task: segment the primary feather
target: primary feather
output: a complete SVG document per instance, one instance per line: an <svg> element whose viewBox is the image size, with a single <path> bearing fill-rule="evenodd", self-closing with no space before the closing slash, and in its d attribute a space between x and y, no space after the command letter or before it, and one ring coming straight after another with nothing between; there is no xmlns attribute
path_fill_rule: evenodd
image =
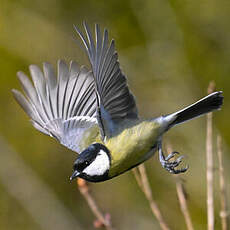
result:
<svg viewBox="0 0 230 230"><path fill-rule="evenodd" d="M75 28L82 41L84 45L91 64L94 79L95 79L96 86L95 88L97 96L98 113L97 114L101 132L102 138L106 137L111 137L114 132L119 124L123 119L137 119L138 117L137 109L134 97L128 88L126 78L121 71L120 66L118 59L118 55L115 49L115 43L113 39L109 44L108 36L108 32L105 28L103 35L97 23L95 26L95 42L91 31L86 23L84 23L84 27L86 35L86 38L81 31L76 27Z"/></svg>
<svg viewBox="0 0 230 230"><path fill-rule="evenodd" d="M81 150L80 145L82 139L86 131L97 124L96 115L96 97L94 87L94 80L91 71L88 71L86 67L79 68L76 62L71 62L69 69L64 61L58 61L58 71L57 78L51 65L47 63L43 63L43 72L35 65L29 66L33 84L25 74L21 72L18 73L18 77L21 83L25 96L20 92L16 90L13 90L14 97L31 119L33 126L40 131L57 139L62 144L73 150L78 152Z"/></svg>

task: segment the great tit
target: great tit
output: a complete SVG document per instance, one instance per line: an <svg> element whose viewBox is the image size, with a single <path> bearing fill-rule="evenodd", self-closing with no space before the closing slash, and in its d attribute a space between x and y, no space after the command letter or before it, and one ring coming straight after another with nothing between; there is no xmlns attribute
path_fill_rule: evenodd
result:
<svg viewBox="0 0 230 230"><path fill-rule="evenodd" d="M193 104L177 112L156 118L144 119L139 118L134 97L128 87L126 78L120 68L114 40L109 41L107 28L102 33L98 24L95 25L95 39L87 24L83 23L85 34L75 26L75 29L81 40L89 59L91 66L91 71L83 66L79 67L77 63L72 61L69 66L63 61L58 61L57 77L51 65L47 63L43 63L43 72L35 65L29 66L33 84L22 71L17 74L22 86L24 94L14 89L12 94L30 118L33 126L41 132L57 139L60 143L78 154L73 167L73 173L70 180L79 177L92 182L98 182L107 180L117 176L139 165L151 157L158 150L160 164L168 171L175 174L185 172L187 168L176 169L182 160L182 156L172 161L175 151L166 157L162 150L162 135L173 126L220 108L223 101L222 91L215 92L205 97Z"/></svg>

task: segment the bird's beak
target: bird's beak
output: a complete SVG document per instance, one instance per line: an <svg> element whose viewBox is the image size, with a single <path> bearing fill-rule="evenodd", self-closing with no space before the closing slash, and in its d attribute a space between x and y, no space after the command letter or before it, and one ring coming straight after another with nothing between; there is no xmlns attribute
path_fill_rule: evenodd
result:
<svg viewBox="0 0 230 230"><path fill-rule="evenodd" d="M77 171L74 171L74 172L70 178L70 182L71 181L75 178L79 176L81 174Z"/></svg>

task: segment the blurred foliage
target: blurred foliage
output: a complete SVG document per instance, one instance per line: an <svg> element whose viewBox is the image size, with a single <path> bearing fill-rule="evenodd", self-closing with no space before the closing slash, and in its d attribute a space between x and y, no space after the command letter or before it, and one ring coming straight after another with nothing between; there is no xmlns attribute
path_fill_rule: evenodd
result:
<svg viewBox="0 0 230 230"><path fill-rule="evenodd" d="M81 64L89 65L87 58L75 41L76 35L73 29L73 24L80 26L84 19L92 26L96 22L109 29L110 38L115 38L121 64L123 71L128 77L129 84L137 99L140 114L145 117L152 117L172 112L206 95L206 89L210 80L215 80L217 88L224 91L225 100L223 110L214 114L214 123L217 131L221 132L225 142L225 167L229 165L229 158L228 145L230 141L229 127L230 103L228 99L230 95L230 32L229 28L230 14L230 2L226 0L194 0L147 0L143 1L135 0L112 0L108 1L100 0L73 0L69 1L59 0L34 1L26 0L1 0L0 9L0 101L1 105L0 116L0 134L20 155L25 161L55 193L60 201L69 209L72 214L82 225L84 229L92 229L93 216L78 191L75 183L70 184L68 180L71 173L72 165L75 155L57 143L52 139L37 132L30 124L26 116L13 99L10 90L14 88L19 88L19 83L16 77L16 72L20 70L28 72L28 65L33 64L41 65L42 61L48 61L56 66L56 61L61 58L67 61L76 60ZM206 220L205 151L205 118L201 118L176 128L166 134L164 141L170 140L174 149L187 155L190 169L183 177L186 182L186 186L189 197L188 203L195 229L205 229ZM92 185L93 191L101 207L112 215L112 220L117 229L154 229L159 229L159 225L152 216L147 202L136 184L132 173L127 173L119 177L107 182ZM174 229L186 229L182 217L177 200L174 179L170 174L163 170L156 156L147 162L147 167L154 196L170 226ZM41 229L18 201L9 195L5 187L0 184L0 229ZM216 227L220 230L220 222L218 216L218 189L215 189L216 201ZM0 147L0 154L5 154Z"/></svg>

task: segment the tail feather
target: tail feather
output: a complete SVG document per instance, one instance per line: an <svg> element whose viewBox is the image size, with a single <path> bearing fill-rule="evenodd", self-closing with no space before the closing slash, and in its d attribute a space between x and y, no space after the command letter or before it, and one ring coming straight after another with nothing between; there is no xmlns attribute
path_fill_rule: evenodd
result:
<svg viewBox="0 0 230 230"><path fill-rule="evenodd" d="M169 123L169 128L178 124L182 123L186 121L197 117L212 111L220 109L220 108L223 103L223 98L222 91L217 91L219 92L215 92L205 97L193 104L177 112L166 116L165 118L168 119Z"/></svg>

